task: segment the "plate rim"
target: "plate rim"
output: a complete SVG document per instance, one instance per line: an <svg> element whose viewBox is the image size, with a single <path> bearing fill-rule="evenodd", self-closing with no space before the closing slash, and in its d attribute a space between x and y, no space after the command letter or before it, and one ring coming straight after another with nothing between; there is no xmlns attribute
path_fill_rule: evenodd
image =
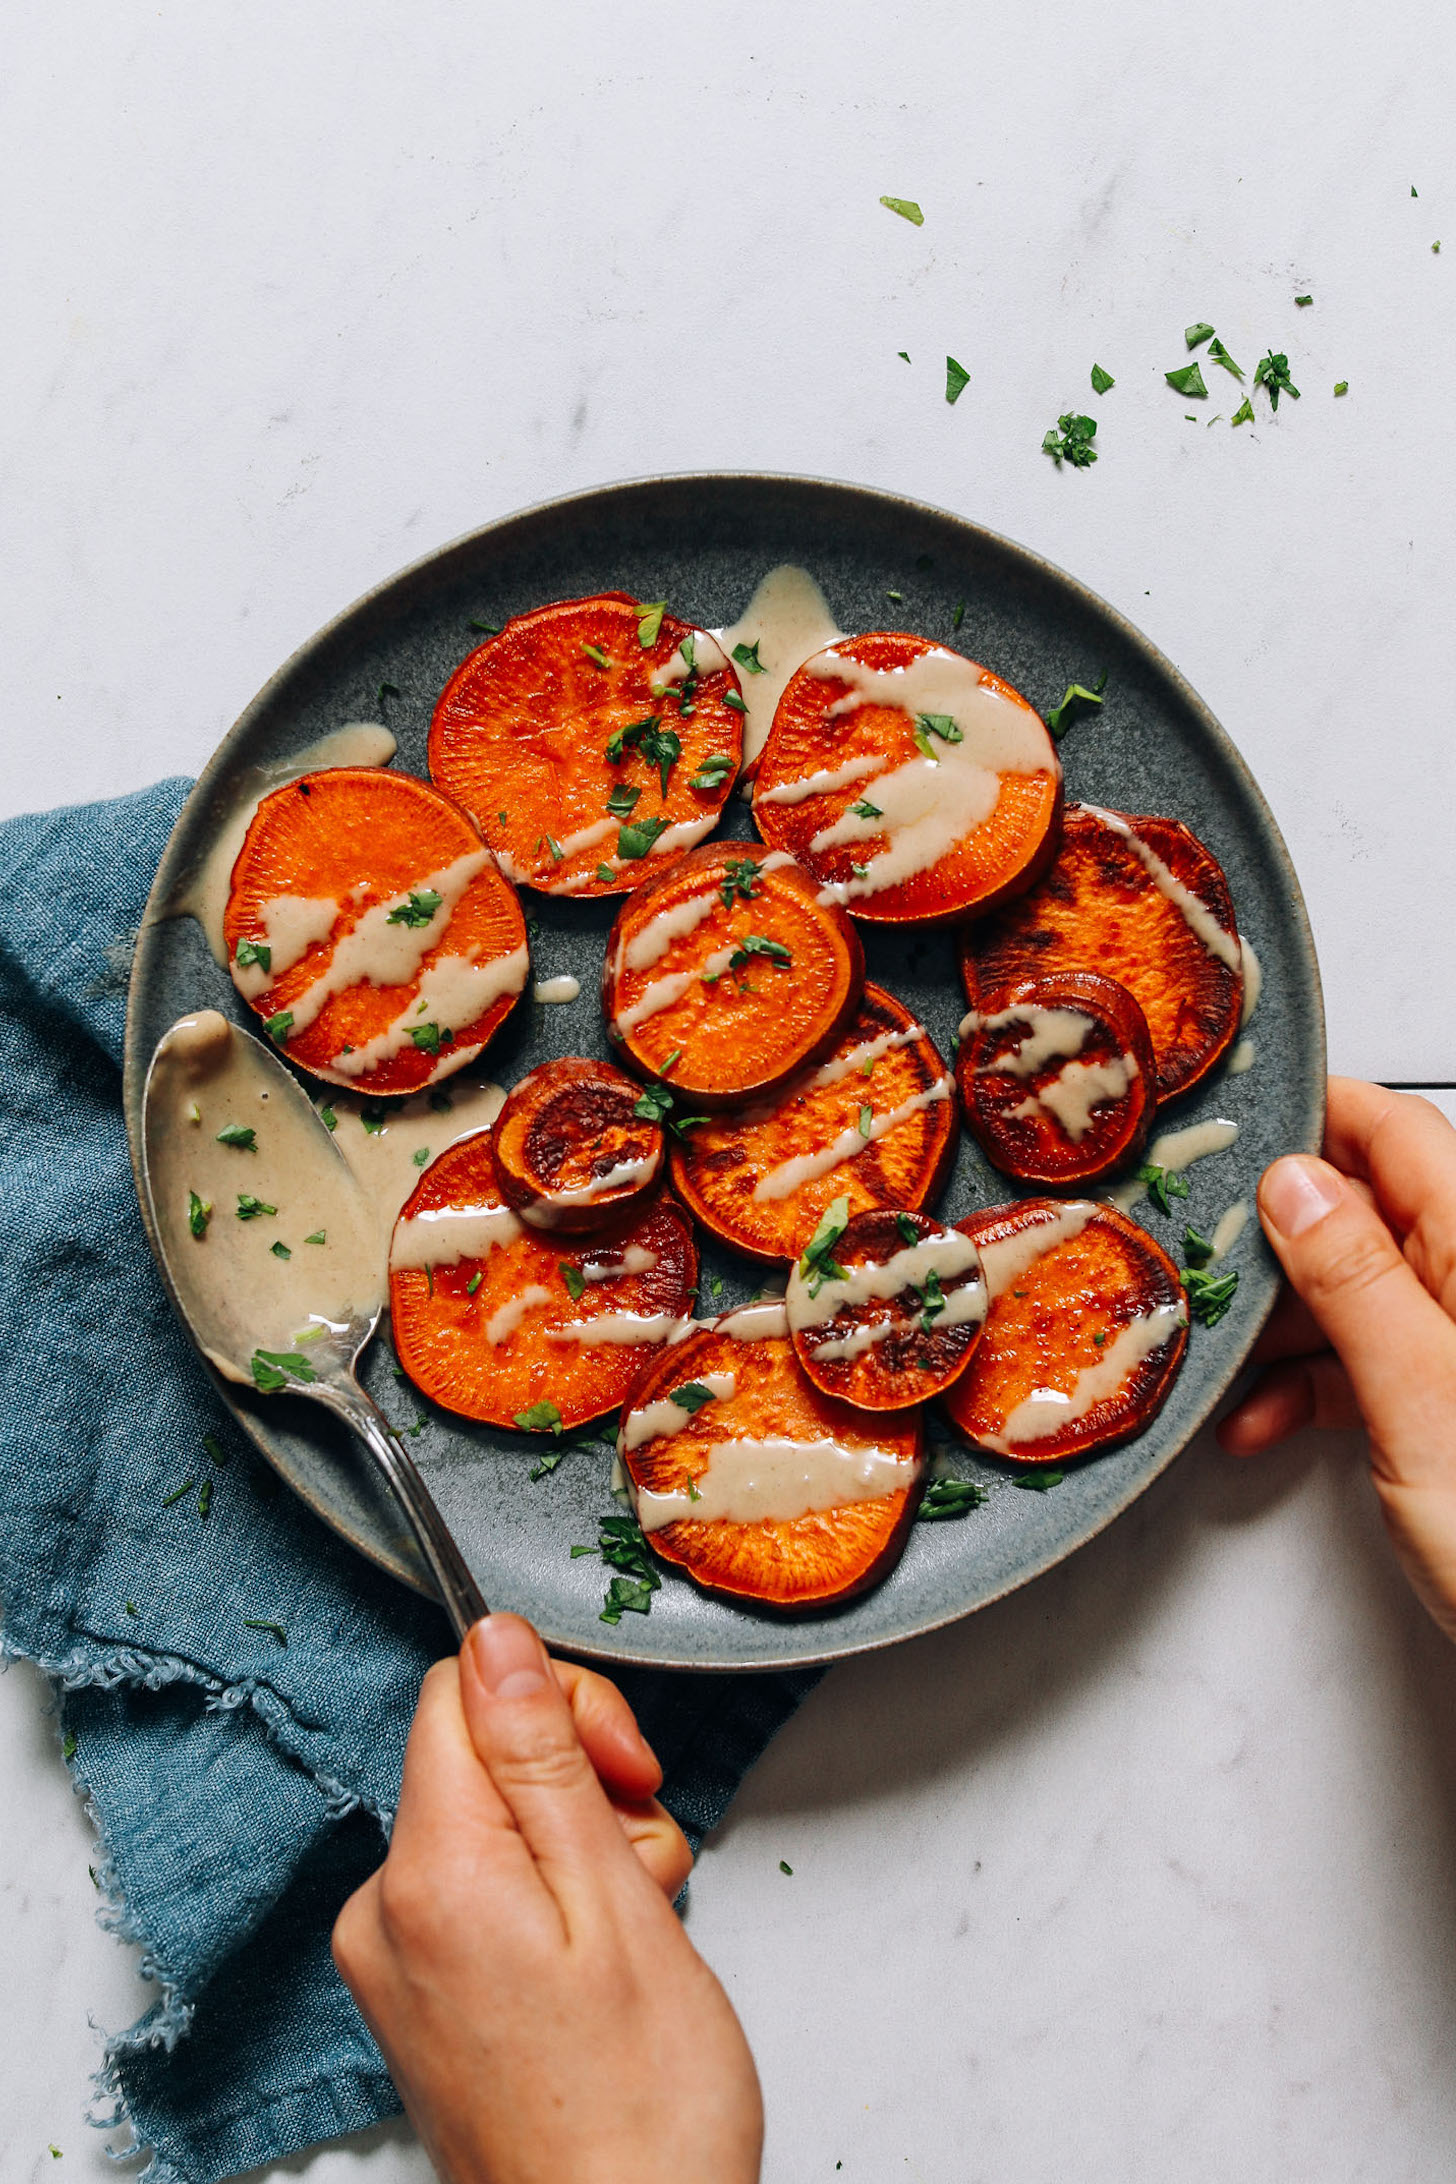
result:
<svg viewBox="0 0 1456 2184"><path fill-rule="evenodd" d="M442 542L366 589L294 647L237 715L194 780L168 835L141 915L128 985L123 1042L123 1114L141 1223L162 1283L191 1341L152 1223L140 1162L141 1095L150 1056L141 1052L140 1001L159 926L167 920L185 862L181 845L236 764L239 747L282 692L361 617L497 535L533 521L556 519L660 491L738 487L801 490L873 500L908 516L951 527L1026 575L1072 595L1095 618L1110 625L1196 719L1209 749L1241 781L1284 889L1286 916L1308 980L1317 1068L1307 1144L1293 1149L1319 1153L1324 1130L1327 1075L1327 1030L1321 976L1308 911L1292 858L1264 792L1236 743L1179 669L1120 609L1044 554L953 510L877 486L810 473L727 469L649 473L578 489L526 504ZM1276 1300L1274 1292L1250 1328L1247 1344L1220 1373L1176 1444L1076 1533L972 1603L926 1617L912 1630L867 1635L747 1662L625 1651L606 1638L598 1645L541 1634L560 1652L617 1667L711 1674L767 1673L824 1666L920 1638L990 1607L1079 1552L1127 1512L1199 1435L1241 1372ZM280 1479L331 1531L380 1569L425 1597L434 1597L417 1562L345 1527L323 1497L280 1472ZM231 1416L266 1461L278 1470L261 1421L199 1353L198 1357ZM788 1628L829 1630L806 1619Z"/></svg>

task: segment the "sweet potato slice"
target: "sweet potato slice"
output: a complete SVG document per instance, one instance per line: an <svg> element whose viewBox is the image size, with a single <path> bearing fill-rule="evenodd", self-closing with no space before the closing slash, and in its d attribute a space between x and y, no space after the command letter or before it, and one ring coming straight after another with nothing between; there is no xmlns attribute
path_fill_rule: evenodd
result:
<svg viewBox="0 0 1456 2184"><path fill-rule="evenodd" d="M368 1094L409 1094L472 1061L498 1029L525 985L530 963L520 901L463 810L419 778L367 768L338 768L300 777L261 800L233 869L223 927L234 981L279 1048L312 1074Z"/></svg>
<svg viewBox="0 0 1456 2184"><path fill-rule="evenodd" d="M991 1301L983 1335L965 1371L942 1400L953 1423L971 1444L1024 1463L1056 1464L1129 1439L1152 1421L1176 1377L1187 1341L1187 1305L1175 1265L1145 1232L1113 1206L1081 1200L1032 1199L978 1213L958 1225L980 1250Z"/></svg>
<svg viewBox="0 0 1456 2184"><path fill-rule="evenodd" d="M800 1370L784 1333L740 1339L731 1316L657 1357L633 1392L617 1443L644 1531L655 1552L713 1593L779 1610L807 1610L843 1600L881 1579L897 1559L922 1488L920 1412L879 1421L823 1395Z"/></svg>
<svg viewBox="0 0 1456 2184"><path fill-rule="evenodd" d="M485 1129L455 1143L427 1168L396 1223L390 1255L390 1301L395 1348L405 1372L426 1395L446 1409L495 1426L571 1427L610 1411L623 1401L645 1364L677 1328L692 1299L698 1257L687 1217L665 1194L627 1213L592 1239L551 1237L527 1228L505 1203L498 1186L491 1131Z"/></svg>
<svg viewBox="0 0 1456 2184"><path fill-rule="evenodd" d="M609 1033L625 1057L643 1075L664 1077L692 1105L713 1108L767 1094L829 1048L860 1003L864 971L860 939L842 910L818 902L812 880L786 856L765 855L750 844L724 842L700 847L635 892L618 913L604 952L603 1004Z"/></svg>
<svg viewBox="0 0 1456 2184"><path fill-rule="evenodd" d="M1206 847L1180 821L1152 816L1133 816L1075 805L1065 813L1061 847L1051 868L1030 893L967 930L961 944L961 970L970 1003L1022 977L1095 967L1130 989L1147 1020L1156 1061L1158 1099L1169 1099L1195 1085L1223 1055L1238 1029L1243 992L1240 946L1230 892L1223 872Z"/></svg>
<svg viewBox="0 0 1456 2184"><path fill-rule="evenodd" d="M654 1190L665 1162L661 1123L636 1112L641 1088L609 1063L568 1057L540 1065L514 1086L493 1126L492 1143L502 1198L532 1227L564 1233L589 1233L611 1224Z"/></svg>
<svg viewBox="0 0 1456 2184"><path fill-rule="evenodd" d="M780 701L755 779L754 816L765 842L788 850L812 872L827 899L846 905L856 917L879 922L949 922L1002 901L1028 887L1054 855L1063 778L1052 740L1036 711L1009 685L965 657L907 633L875 632L838 641L806 662L792 677Z"/></svg>
<svg viewBox="0 0 1456 2184"><path fill-rule="evenodd" d="M964 1021L955 1072L965 1121L994 1165L1020 1180L1062 1186L1104 1175L1138 1157L1145 1143L1155 1107L1156 1072L1148 1026L1128 988L1093 971L1069 971L1021 980L986 996Z"/></svg>
<svg viewBox="0 0 1456 2184"><path fill-rule="evenodd" d="M674 1188L700 1221L725 1243L761 1263L795 1258L804 1251L830 1203L844 1194L851 1214L883 1205L920 1209L936 1195L950 1170L958 1134L952 1079L928 1034L893 995L867 983L861 1007L824 1063L801 1072L777 1097L730 1115L710 1115L670 1147Z"/></svg>
<svg viewBox="0 0 1456 2184"><path fill-rule="evenodd" d="M824 1393L872 1411L898 1411L945 1390L965 1369L985 1322L988 1299L978 1249L962 1232L905 1209L863 1212L847 1220L832 1208L789 1278L786 1303L790 1335L801 1368Z"/></svg>
<svg viewBox="0 0 1456 2184"><path fill-rule="evenodd" d="M447 682L434 711L428 746L430 776L468 808L513 878L549 893L593 896L626 893L651 871L709 834L733 787L741 757L743 712L736 671L711 634L617 592L555 603L514 618L466 659Z"/></svg>

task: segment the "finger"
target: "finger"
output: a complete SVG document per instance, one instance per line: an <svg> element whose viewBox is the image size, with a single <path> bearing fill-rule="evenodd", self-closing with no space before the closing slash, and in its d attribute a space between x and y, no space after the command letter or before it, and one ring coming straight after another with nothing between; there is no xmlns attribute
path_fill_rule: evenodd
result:
<svg viewBox="0 0 1456 2184"><path fill-rule="evenodd" d="M550 1660L530 1624L512 1614L489 1615L470 1630L461 1651L460 1689L470 1740L546 1883L568 1921L602 1900L603 1892L628 1887L642 1875L577 1734L569 1706L551 1670Z"/></svg>
<svg viewBox="0 0 1456 2184"><path fill-rule="evenodd" d="M686 1838L674 1819L656 1799L634 1805L618 1804L615 1809L623 1831L644 1870L670 1900L674 1899L692 1872L694 1858Z"/></svg>
<svg viewBox="0 0 1456 2184"><path fill-rule="evenodd" d="M1275 1161L1260 1180L1259 1209L1265 1231L1287 1274L1343 1362L1380 1459L1388 1460L1394 1476L1416 1479L1430 1475L1446 1439L1456 1392L1456 1328L1422 1285L1377 1214L1329 1163L1297 1154Z"/></svg>
<svg viewBox="0 0 1456 2184"><path fill-rule="evenodd" d="M1273 1311L1251 1354L1252 1362L1259 1364L1269 1363L1289 1356L1306 1355L1327 1348L1326 1339L1309 1309L1297 1292L1286 1283L1281 1286Z"/></svg>
<svg viewBox="0 0 1456 2184"><path fill-rule="evenodd" d="M1351 1079L1331 1078L1325 1146L1327 1159L1347 1175L1368 1181L1382 1214L1406 1242L1407 1253L1418 1274L1449 1315L1456 1312L1456 1131L1437 1107L1423 1098Z"/></svg>
<svg viewBox="0 0 1456 2184"><path fill-rule="evenodd" d="M1258 1454L1305 1427L1339 1430L1357 1428L1363 1422L1344 1367L1328 1350L1313 1357L1292 1359L1270 1366L1254 1387L1216 1427L1216 1438L1226 1451L1241 1458Z"/></svg>
<svg viewBox="0 0 1456 2184"><path fill-rule="evenodd" d="M552 1658L552 1666L556 1679L568 1701L579 1738L594 1769L609 1791L628 1801L650 1800L662 1783L662 1769L640 1729L627 1699L610 1679L575 1663Z"/></svg>

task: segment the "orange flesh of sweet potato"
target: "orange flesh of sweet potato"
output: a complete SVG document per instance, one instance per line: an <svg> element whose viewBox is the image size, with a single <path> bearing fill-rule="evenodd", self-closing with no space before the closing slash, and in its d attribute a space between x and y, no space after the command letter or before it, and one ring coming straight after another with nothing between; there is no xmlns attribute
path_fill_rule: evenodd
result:
<svg viewBox="0 0 1456 2184"><path fill-rule="evenodd" d="M674 1189L700 1221L726 1244L763 1263L795 1258L805 1249L828 1205L845 1193L851 1214L879 1206L923 1207L939 1192L953 1161L958 1129L950 1076L934 1045L905 1007L883 988L866 984L861 1007L824 1063L805 1071L777 1096L751 1109L706 1119L670 1148ZM802 1181L784 1198L757 1199L755 1187L785 1163L847 1141L847 1154L825 1172ZM862 1119L866 1107L874 1118L904 1112L902 1120L879 1136L863 1138ZM830 1084L814 1080L835 1070Z"/></svg>
<svg viewBox="0 0 1456 2184"><path fill-rule="evenodd" d="M968 929L961 943L961 973L971 1005L979 1007L981 995L1019 979L1079 968L1097 969L1129 988L1147 1020L1157 1066L1157 1094L1162 1101L1188 1090L1212 1068L1237 1033L1243 997L1242 970L1210 951L1181 910L1158 886L1131 845L1092 809L1073 806L1065 813L1061 849L1050 869L1030 893ZM1237 931L1228 884L1217 862L1186 826L1174 819L1118 815L1212 915L1236 955Z"/></svg>
<svg viewBox="0 0 1456 2184"><path fill-rule="evenodd" d="M643 1075L664 1077L685 1102L708 1109L767 1094L829 1048L858 1005L863 986L863 952L857 933L842 911L819 903L808 877L790 861L776 863L749 844L724 841L691 852L624 903L606 941L602 1000L609 1032L625 1058ZM633 965L638 950L651 950L652 960Z"/></svg>
<svg viewBox="0 0 1456 2184"><path fill-rule="evenodd" d="M735 672L711 638L666 613L655 641L645 649L639 639L642 606L622 593L559 602L517 617L473 652L452 675L435 707L427 751L431 777L464 805L514 877L546 892L590 896L623 893L710 831L733 788L742 749L742 713L727 702L740 696ZM700 671L654 694L686 638L701 652ZM635 830L660 821L672 830L655 849ZM617 734L625 739L615 760L608 749Z"/></svg>
<svg viewBox="0 0 1456 2184"><path fill-rule="evenodd" d="M560 1233L587 1233L615 1222L627 1206L646 1199L660 1179L665 1155L661 1125L635 1112L641 1088L609 1063L568 1057L540 1065L514 1086L491 1129L497 1176L503 1198L532 1225Z"/></svg>
<svg viewBox="0 0 1456 2184"><path fill-rule="evenodd" d="M957 1058L957 1082L965 1121L995 1167L1021 1180L1061 1186L1105 1175L1137 1158L1145 1144L1156 1103L1155 1065L1147 1023L1128 989L1092 971L1072 971L1021 980L983 996L980 1025L961 1040ZM1038 1064L1036 1040L1044 1025L1054 1034L1045 1060ZM1057 1037L1080 1024L1082 1042L1071 1051L1069 1038Z"/></svg>
<svg viewBox="0 0 1456 2184"><path fill-rule="evenodd" d="M1177 1269L1153 1239L1111 1205L1094 1205L1080 1233L1054 1244L1001 1285L997 1251L1039 1227L1055 1223L1091 1202L1027 1199L1015 1205L978 1213L958 1225L980 1248L992 1297L984 1333L967 1368L942 1399L949 1418L970 1443L1025 1463L1058 1463L1125 1440L1142 1430L1156 1414L1175 1378L1187 1343L1187 1313ZM1100 1372L1123 1331L1134 1321L1167 1335L1122 1373L1113 1389L1056 1430L1025 1439L1007 1437L1018 1408L1043 1389L1071 1395L1081 1375Z"/></svg>
<svg viewBox="0 0 1456 2184"><path fill-rule="evenodd" d="M801 667L784 691L754 781L754 817L765 842L793 853L821 885L853 883L855 870L884 851L891 837L885 831L814 850L812 840L862 801L874 802L875 780L870 776L837 785L797 803L772 802L766 792L882 754L893 769L925 758L910 712L872 701L835 716L831 708L848 693L845 682L817 677ZM1053 856L1061 801L1061 770L1054 746L1033 709L1009 685L982 669L981 681L1023 710L1045 746L1045 767L1034 773L1002 772L994 808L925 869L870 894L851 895L846 905L856 917L876 922L950 923L1029 887ZM903 669L917 657L944 649L902 632L874 632L844 640L829 649L883 672ZM942 764L954 761L946 745L929 737L929 748Z"/></svg>
<svg viewBox="0 0 1456 2184"><path fill-rule="evenodd" d="M659 1493L681 1492L707 1472L712 1444L740 1439L835 1440L848 1449L877 1448L903 1461L920 1459L921 1414L877 1421L821 1394L798 1368L789 1340L773 1336L744 1341L707 1328L656 1359L632 1393L630 1410L640 1411L687 1383L703 1383L705 1375L733 1374L734 1394L704 1405L674 1434L652 1438L622 1456L633 1486ZM850 1502L789 1519L671 1523L647 1535L652 1549L708 1590L748 1603L785 1610L809 1609L842 1600L880 1580L899 1556L923 1483L918 1470L914 1484L873 1500Z"/></svg>
<svg viewBox="0 0 1456 2184"><path fill-rule="evenodd" d="M425 1172L396 1225L390 1273L390 1302L395 1348L404 1371L424 1393L447 1410L506 1428L540 1401L554 1402L564 1429L605 1414L621 1403L673 1324L689 1309L698 1271L690 1222L665 1194L590 1239L547 1235L521 1227L483 1254L425 1268L396 1264L409 1223L421 1214L453 1209L503 1210L489 1131L480 1131L451 1146ZM621 1316L642 1321L641 1339L587 1344L562 1333ZM611 1273L633 1259L640 1271Z"/></svg>
<svg viewBox="0 0 1456 2184"><path fill-rule="evenodd" d="M831 1317L806 1326L796 1324L795 1295L804 1268L790 1283L790 1334L802 1371L826 1394L871 1411L899 1411L943 1392L964 1370L983 1329L983 1316L951 1322L946 1307L968 1289L984 1307L984 1281L978 1260L939 1279L939 1295L928 1283L904 1287L891 1296L845 1302ZM865 1265L885 1266L905 1250L945 1234L940 1222L901 1210L878 1210L856 1214L831 1249L832 1262L848 1274ZM858 1329L889 1329L883 1337L849 1357L822 1358L819 1353L825 1346L855 1340Z"/></svg>
<svg viewBox="0 0 1456 2184"><path fill-rule="evenodd" d="M368 768L338 768L304 776L262 799L233 869L223 928L233 975L249 1004L266 1023L284 1017L326 971L341 940L373 909L427 887L428 877L485 848L469 818L453 802L417 778ZM488 858L467 885L440 933L424 952L416 974L403 985L352 984L329 998L311 1024L273 1034L289 1058L316 1075L367 1094L408 1094L449 1074L477 1055L508 1014L528 976L525 923L514 889ZM408 1039L398 1053L358 1075L340 1065L413 1009L423 975L447 958L473 955L482 966L521 951L520 977L471 1023L456 1026L433 1047ZM290 898L336 910L326 930L290 968L251 975L238 962L238 947L267 942L268 906ZM420 1026L432 1030L427 1007Z"/></svg>

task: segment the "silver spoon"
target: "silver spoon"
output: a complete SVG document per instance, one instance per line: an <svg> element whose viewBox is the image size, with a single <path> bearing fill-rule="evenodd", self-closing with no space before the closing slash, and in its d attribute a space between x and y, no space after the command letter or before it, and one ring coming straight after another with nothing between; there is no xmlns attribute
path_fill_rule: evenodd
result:
<svg viewBox="0 0 1456 2184"><path fill-rule="evenodd" d="M143 1090L142 1182L153 1242L178 1309L203 1354L222 1376L269 1393L289 1393L319 1402L339 1416L363 1442L416 1539L458 1638L487 1612L486 1602L405 1445L356 1379L357 1360L377 1328L385 1300L386 1278L376 1218L360 1185L307 1095L269 1046L237 1028L218 1012L205 1011L176 1023L157 1045Z"/></svg>

